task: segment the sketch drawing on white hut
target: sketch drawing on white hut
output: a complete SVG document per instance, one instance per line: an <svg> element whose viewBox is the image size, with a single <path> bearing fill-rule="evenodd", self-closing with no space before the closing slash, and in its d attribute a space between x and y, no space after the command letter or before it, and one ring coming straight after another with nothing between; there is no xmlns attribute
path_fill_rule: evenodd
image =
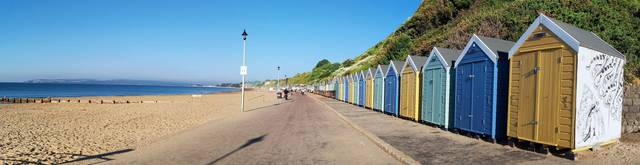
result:
<svg viewBox="0 0 640 165"><path fill-rule="evenodd" d="M577 81L578 85L577 100L578 101L576 113L577 116L576 121L576 147L588 146L592 145L619 137L621 126L620 127L623 95L623 69L624 61L623 59L607 55L600 52L585 48L580 48L582 53L578 58L578 77L582 77Z"/></svg>

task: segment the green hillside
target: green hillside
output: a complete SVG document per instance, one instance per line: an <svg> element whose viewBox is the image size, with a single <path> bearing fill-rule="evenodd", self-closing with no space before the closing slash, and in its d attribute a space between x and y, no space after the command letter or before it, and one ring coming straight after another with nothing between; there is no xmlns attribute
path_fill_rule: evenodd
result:
<svg viewBox="0 0 640 165"><path fill-rule="evenodd" d="M556 19L593 32L609 43L622 53L626 55L627 61L625 74L626 80L633 80L640 76L640 62L638 56L640 52L640 0L592 0L561 1L545 0L518 0L514 1L498 0L426 0L419 7L412 17L405 22L392 34L352 60L350 59L340 64L331 65L340 67L325 69L320 73L316 69L293 77L301 83L307 83L355 72L380 64L388 64L390 60L400 60L410 54L427 55L433 46L462 49L472 34L503 39L512 41L516 41L534 19L541 13ZM326 71L333 71L328 75Z"/></svg>

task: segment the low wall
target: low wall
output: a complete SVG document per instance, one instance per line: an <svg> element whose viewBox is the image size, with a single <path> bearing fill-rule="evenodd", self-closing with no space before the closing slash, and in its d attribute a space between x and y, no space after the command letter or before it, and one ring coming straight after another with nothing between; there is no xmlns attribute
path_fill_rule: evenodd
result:
<svg viewBox="0 0 640 165"><path fill-rule="evenodd" d="M640 86L626 86L624 95L623 104L623 108L622 132L625 133L637 132L640 131Z"/></svg>

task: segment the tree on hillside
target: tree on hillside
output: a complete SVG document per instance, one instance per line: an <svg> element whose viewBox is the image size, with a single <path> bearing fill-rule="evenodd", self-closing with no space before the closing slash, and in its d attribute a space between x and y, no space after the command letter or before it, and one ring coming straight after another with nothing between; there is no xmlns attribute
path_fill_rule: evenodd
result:
<svg viewBox="0 0 640 165"><path fill-rule="evenodd" d="M289 79L290 84L291 83L300 84L308 84L313 83L319 80L326 78L331 75L334 71L341 67L341 63L334 63L332 64L329 60L325 59L324 59L320 61L319 61L311 72L306 72L297 74Z"/></svg>
<svg viewBox="0 0 640 165"><path fill-rule="evenodd" d="M316 66L312 71L310 77L309 75L309 80L311 81L315 81L326 78L327 77L341 66L339 63L330 64L332 63L328 60L324 59L320 61L319 61Z"/></svg>
<svg viewBox="0 0 640 165"><path fill-rule="evenodd" d="M326 59L322 59L324 60L319 61L314 68L314 69L325 65L330 64L330 61Z"/></svg>
<svg viewBox="0 0 640 165"><path fill-rule="evenodd" d="M354 61L352 59L348 59L346 60L342 63L342 67L347 67L353 65Z"/></svg>

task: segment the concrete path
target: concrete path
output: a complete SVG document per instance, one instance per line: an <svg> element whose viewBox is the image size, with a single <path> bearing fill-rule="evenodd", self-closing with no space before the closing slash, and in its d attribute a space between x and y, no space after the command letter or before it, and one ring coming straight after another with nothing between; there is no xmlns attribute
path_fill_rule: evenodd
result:
<svg viewBox="0 0 640 165"><path fill-rule="evenodd" d="M333 112L322 106L307 96L293 96L293 100L285 102L275 106L252 110L238 115L230 116L217 120L211 121L201 126L183 132L134 151L118 155L105 163L116 164L400 164L397 160L385 153L371 141L350 127Z"/></svg>
<svg viewBox="0 0 640 165"><path fill-rule="evenodd" d="M490 143L485 141L471 138L456 134L437 128L387 115L367 109L324 97L318 96L313 97L328 105L357 125L369 131L392 146L410 156L423 164L528 164L572 164L576 162L550 155L545 155L503 145Z"/></svg>

